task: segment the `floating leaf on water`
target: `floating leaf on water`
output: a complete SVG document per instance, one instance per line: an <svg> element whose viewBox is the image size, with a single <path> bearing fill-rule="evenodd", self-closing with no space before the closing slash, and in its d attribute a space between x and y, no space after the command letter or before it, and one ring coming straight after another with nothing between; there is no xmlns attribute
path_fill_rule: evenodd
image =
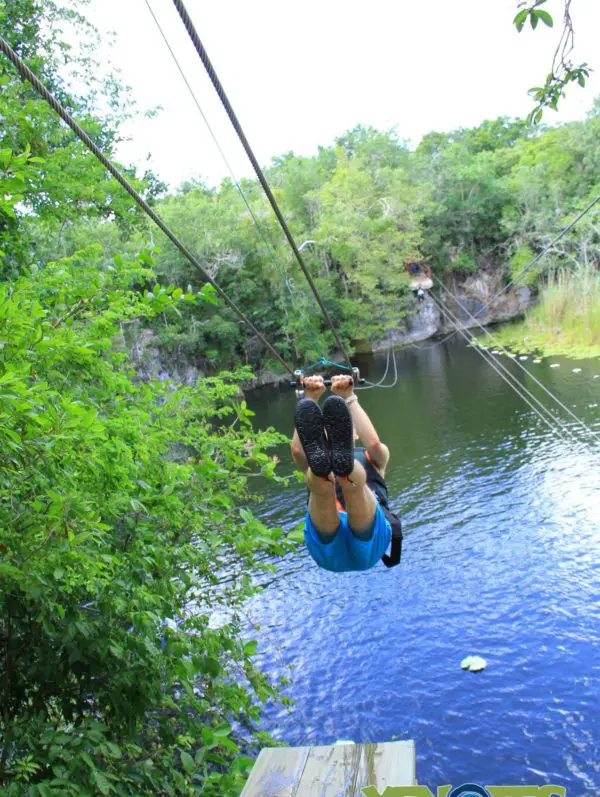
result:
<svg viewBox="0 0 600 797"><path fill-rule="evenodd" d="M487 667L487 661L483 658L479 656L474 656L471 661L470 670L472 672L479 672Z"/></svg>
<svg viewBox="0 0 600 797"><path fill-rule="evenodd" d="M537 364L542 362L543 361L539 358L535 358L532 362Z"/></svg>
<svg viewBox="0 0 600 797"><path fill-rule="evenodd" d="M528 357L527 355L523 355L518 358L523 361L528 359Z"/></svg>
<svg viewBox="0 0 600 797"><path fill-rule="evenodd" d="M588 407L591 408L597 408L598 406L598 404L596 403L592 403L594 404L589 404Z"/></svg>
<svg viewBox="0 0 600 797"><path fill-rule="evenodd" d="M580 368L573 368L572 371L573 373L577 373L581 372L582 369Z"/></svg>
<svg viewBox="0 0 600 797"><path fill-rule="evenodd" d="M560 364L556 363L554 363L549 366L552 368L556 368L560 367Z"/></svg>
<svg viewBox="0 0 600 797"><path fill-rule="evenodd" d="M487 661L483 658L479 656L469 656L462 660L460 665L463 670L468 670L472 672L479 672L487 667Z"/></svg>

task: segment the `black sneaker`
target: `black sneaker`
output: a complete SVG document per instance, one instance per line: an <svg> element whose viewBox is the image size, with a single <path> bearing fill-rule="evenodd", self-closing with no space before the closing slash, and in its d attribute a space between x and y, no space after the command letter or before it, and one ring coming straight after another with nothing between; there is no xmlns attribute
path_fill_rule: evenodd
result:
<svg viewBox="0 0 600 797"><path fill-rule="evenodd" d="M331 453L332 470L336 476L345 477L350 475L354 467L354 442L353 425L349 410L343 398L336 395L330 395L323 405L323 414L324 422Z"/></svg>
<svg viewBox="0 0 600 797"><path fill-rule="evenodd" d="M295 427L297 431L310 467L314 474L321 477L326 477L330 474L332 469L330 451L324 433L324 421L322 412L317 402L308 398L303 398L298 402L295 412Z"/></svg>

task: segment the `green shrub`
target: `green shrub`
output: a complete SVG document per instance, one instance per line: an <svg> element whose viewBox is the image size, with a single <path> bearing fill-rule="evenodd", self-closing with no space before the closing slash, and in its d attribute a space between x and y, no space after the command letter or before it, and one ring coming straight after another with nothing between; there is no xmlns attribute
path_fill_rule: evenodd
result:
<svg viewBox="0 0 600 797"><path fill-rule="evenodd" d="M477 269L477 263L473 256L466 252L462 252L451 259L451 266L452 270L459 271L475 272Z"/></svg>
<svg viewBox="0 0 600 797"><path fill-rule="evenodd" d="M527 320L537 327L572 344L592 346L600 346L600 273L591 266L581 266L575 270L562 269L549 277L547 284L541 290L539 303L528 316Z"/></svg>
<svg viewBox="0 0 600 797"><path fill-rule="evenodd" d="M535 256L529 245L525 244L520 244L510 259L509 276L511 281L517 280L520 285L535 286L539 277L539 271L534 268L527 271L522 275L523 270L528 266Z"/></svg>
<svg viewBox="0 0 600 797"><path fill-rule="evenodd" d="M265 449L283 438L271 431L255 433L237 383L245 374L203 380L189 388L138 380L113 341L129 325L198 298L172 288L138 289L153 279L149 258L105 269L103 253L95 247L15 282L0 284L0 685L0 789L3 795L238 795L250 759L241 756L240 735L257 717L257 703L275 692L250 661L255 646L242 640L237 608L251 591L258 551L281 554L289 547L280 530L268 530L246 509L250 474L273 476L275 464ZM223 579L224 569L236 578Z"/></svg>

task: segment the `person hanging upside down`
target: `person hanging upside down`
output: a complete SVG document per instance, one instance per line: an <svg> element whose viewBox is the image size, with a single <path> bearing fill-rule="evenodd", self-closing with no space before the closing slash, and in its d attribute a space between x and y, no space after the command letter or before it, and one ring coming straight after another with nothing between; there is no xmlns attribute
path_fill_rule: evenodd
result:
<svg viewBox="0 0 600 797"><path fill-rule="evenodd" d="M303 377L303 386L305 397L298 402L295 413L295 429L291 446L292 455L297 466L304 472L309 492L308 507L305 524L305 542L312 557L321 568L336 572L366 570L372 567L381 559L390 568L400 561L402 535L400 520L389 511L387 486L383 477L390 458L389 448L380 441L373 424L354 393L352 376L333 376L331 388L332 395L327 398L321 410L317 402L326 390L322 376ZM355 439L360 439L365 448L354 448ZM390 556L385 553L391 542L392 548Z"/></svg>

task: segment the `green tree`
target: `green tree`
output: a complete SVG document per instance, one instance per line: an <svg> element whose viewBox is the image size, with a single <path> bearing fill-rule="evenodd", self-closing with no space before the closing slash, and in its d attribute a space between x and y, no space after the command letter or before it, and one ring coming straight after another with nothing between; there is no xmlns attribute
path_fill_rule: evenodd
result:
<svg viewBox="0 0 600 797"><path fill-rule="evenodd" d="M0 60L0 116L3 122L0 132L0 148L17 154L27 150L38 160L36 169L22 187L20 204L14 212L13 226L18 225L21 234L12 236L14 251L7 245L5 249L4 276L17 273L17 263L30 246L26 235L32 214L39 220L52 222L60 228L77 221L80 217L117 220L128 231L140 221L138 210L105 170L63 124L55 113L28 84L21 81L12 65L3 56ZM0 0L0 33L69 110L103 151L110 157L120 123L131 113L118 76L103 68L95 56L98 34L80 12L83 2L75 0L60 3L49 0L19 0L6 4ZM139 189L151 198L164 187L150 174L147 184L136 180L133 171L125 170ZM68 83L87 86L86 94L80 96L69 89ZM81 43L79 47L68 44L67 39ZM101 114L100 107L109 109Z"/></svg>
<svg viewBox="0 0 600 797"><path fill-rule="evenodd" d="M283 438L270 431L256 433L236 382L245 375L204 380L191 389L138 379L115 344L128 326L202 298L172 288L139 291L154 278L148 260L103 266L103 253L94 247L0 287L0 664L0 784L4 795L44 795L237 794L249 761L240 756L243 733L258 717L252 693L260 699L273 696L273 688L250 661L254 646L243 642L238 609L250 593L258 554L283 554L288 546L277 529L268 530L246 510L250 475L272 476L275 465L265 449ZM209 620L222 611L227 620L216 627Z"/></svg>

